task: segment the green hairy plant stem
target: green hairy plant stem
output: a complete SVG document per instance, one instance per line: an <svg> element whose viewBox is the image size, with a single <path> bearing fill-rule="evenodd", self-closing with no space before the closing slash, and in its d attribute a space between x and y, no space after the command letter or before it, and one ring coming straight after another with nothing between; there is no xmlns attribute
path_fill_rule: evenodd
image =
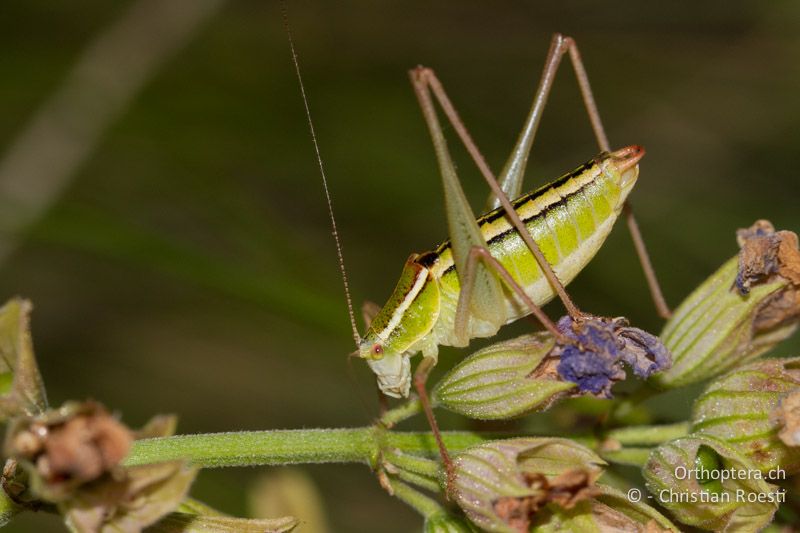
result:
<svg viewBox="0 0 800 533"><path fill-rule="evenodd" d="M430 477L436 473L425 457L438 458L439 454L432 432L389 431L377 425L350 429L318 429L259 431L185 435L137 440L124 464L132 466L176 460L186 460L201 468L241 466L268 466L298 464L341 463L362 463L374 466L381 452L391 458L391 462L406 471ZM607 436L623 445L640 446L653 446L686 434L688 424L680 423L661 426L641 426L612 431ZM475 445L505 437L520 437L487 432L444 431L442 437L448 449L456 453ZM598 445L597 440L590 437L572 439L588 446Z"/></svg>
<svg viewBox="0 0 800 533"><path fill-rule="evenodd" d="M187 435L139 440L135 442L132 450L124 464L131 466L174 460L188 460L196 466L207 468L237 466L275 465L319 463L358 463L375 464L381 449L396 449L406 453L436 457L439 452L431 432L393 432L377 427L364 427L352 429L320 429L261 431ZM443 437L448 448L456 452L493 438L495 433L455 432L443 432Z"/></svg>

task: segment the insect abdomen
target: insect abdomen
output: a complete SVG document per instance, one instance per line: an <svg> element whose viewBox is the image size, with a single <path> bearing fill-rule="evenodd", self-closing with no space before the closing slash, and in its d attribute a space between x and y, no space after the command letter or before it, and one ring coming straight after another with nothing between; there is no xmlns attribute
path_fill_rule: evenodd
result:
<svg viewBox="0 0 800 533"><path fill-rule="evenodd" d="M614 186L613 181L601 175L541 210L538 214L523 219L533 238L563 284L569 284L595 254L609 233L619 213L613 208L618 204L619 188ZM546 279L538 263L516 230L512 228L504 239L489 243L490 250L511 273L537 305L543 305L555 297L555 292ZM507 322L528 314L527 308L509 293L509 314Z"/></svg>
<svg viewBox="0 0 800 533"><path fill-rule="evenodd" d="M513 201L514 207L548 261L564 285L568 284L592 258L599 249L613 226L622 204L621 191L617 181L600 162L591 162L549 185ZM478 220L482 233L493 256L499 260L537 305L543 305L553 298L555 294L534 257L514 227L510 224L501 210L497 209L483 216ZM435 332L441 344L450 344L452 328L460 287L448 243L444 244L437 249L439 256L437 268L442 295L442 306ZM510 322L528 314L528 310L510 290L506 290L506 308L497 312L505 312L504 323ZM493 336L497 329L471 318L469 325L469 337Z"/></svg>

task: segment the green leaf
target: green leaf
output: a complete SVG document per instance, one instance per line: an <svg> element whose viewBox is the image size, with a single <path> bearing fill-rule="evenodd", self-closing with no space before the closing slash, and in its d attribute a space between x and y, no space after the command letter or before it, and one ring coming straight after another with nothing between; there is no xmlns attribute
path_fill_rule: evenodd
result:
<svg viewBox="0 0 800 533"><path fill-rule="evenodd" d="M248 491L248 515L255 517L292 516L302 517L304 529L318 533L329 533L331 529L328 524L322 496L313 479L305 469L287 467L278 469L271 469L260 476Z"/></svg>
<svg viewBox="0 0 800 533"><path fill-rule="evenodd" d="M471 533L477 531L472 525L461 517L454 516L443 512L426 518L424 524L424 533Z"/></svg>
<svg viewBox="0 0 800 533"><path fill-rule="evenodd" d="M6 525L19 513L25 509L9 497L5 490L0 490L0 528Z"/></svg>
<svg viewBox="0 0 800 533"><path fill-rule="evenodd" d="M171 513L156 524L146 529L146 533L281 533L290 531L300 522L292 517L286 517L271 519L248 519L220 516L206 516L183 513Z"/></svg>
<svg viewBox="0 0 800 533"><path fill-rule="evenodd" d="M4 420L21 415L35 415L44 411L48 406L45 389L35 359L29 327L29 317L32 307L30 302L16 297L7 303L0 310L0 417Z"/></svg>

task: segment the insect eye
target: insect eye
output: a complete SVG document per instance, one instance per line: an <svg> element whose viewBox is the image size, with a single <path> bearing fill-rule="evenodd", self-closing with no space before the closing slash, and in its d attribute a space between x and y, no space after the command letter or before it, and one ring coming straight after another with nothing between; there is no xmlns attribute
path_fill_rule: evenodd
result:
<svg viewBox="0 0 800 533"><path fill-rule="evenodd" d="M378 359L382 358L384 351L383 347L379 344L375 344L372 348L372 353L375 358Z"/></svg>

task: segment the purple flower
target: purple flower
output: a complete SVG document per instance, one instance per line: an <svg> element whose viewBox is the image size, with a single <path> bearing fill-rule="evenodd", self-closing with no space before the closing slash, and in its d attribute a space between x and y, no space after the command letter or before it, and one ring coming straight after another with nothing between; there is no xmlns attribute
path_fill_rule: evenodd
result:
<svg viewBox="0 0 800 533"><path fill-rule="evenodd" d="M646 378L655 372L668 368L671 364L671 358L668 351L657 337L637 328L630 327L624 318L611 319L598 317L589 317L575 321L569 315L560 319L557 325L559 330L566 336L569 342L554 348L554 354L561 356L557 370L560 376L567 381L576 383L581 391L592 393L600 397L610 398L613 384L626 378L623 363L627 363L638 377Z"/></svg>

